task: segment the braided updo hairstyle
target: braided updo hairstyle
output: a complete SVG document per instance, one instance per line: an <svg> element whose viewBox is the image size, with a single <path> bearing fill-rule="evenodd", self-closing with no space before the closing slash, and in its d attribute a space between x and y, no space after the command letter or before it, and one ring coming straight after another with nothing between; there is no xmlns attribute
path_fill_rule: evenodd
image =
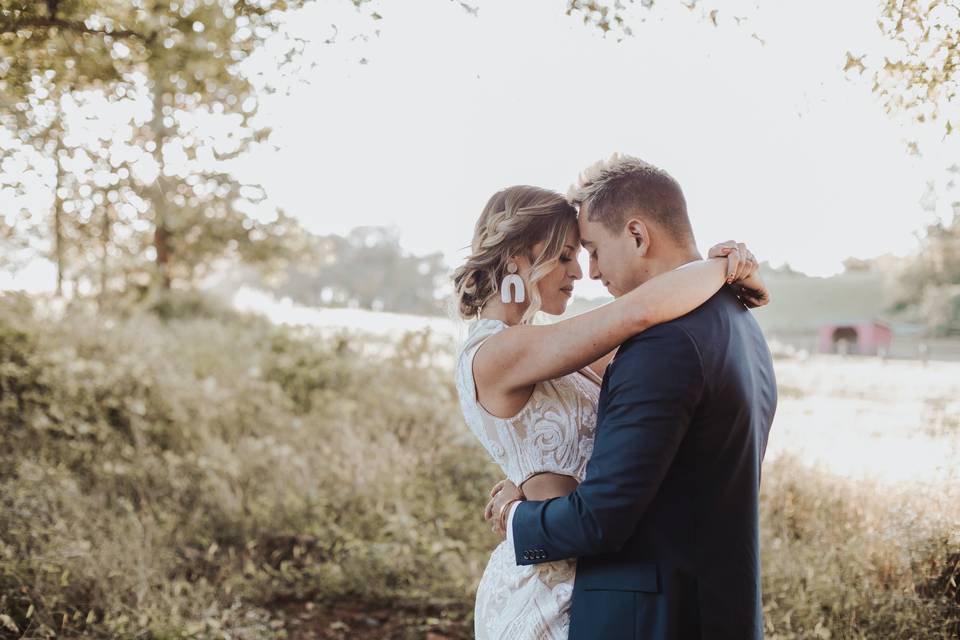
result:
<svg viewBox="0 0 960 640"><path fill-rule="evenodd" d="M541 298L537 282L555 267L564 249L566 237L570 230L577 228L576 210L560 193L532 186L521 185L510 187L497 192L488 201L476 224L471 245L472 252L463 265L456 269L452 277L460 316L466 320L476 317L488 299L499 292L499 284L507 273L506 266L511 256L524 254L533 266L527 281L530 303L521 319L522 324L528 322L541 307ZM545 246L539 256L532 256L532 246L545 240Z"/></svg>

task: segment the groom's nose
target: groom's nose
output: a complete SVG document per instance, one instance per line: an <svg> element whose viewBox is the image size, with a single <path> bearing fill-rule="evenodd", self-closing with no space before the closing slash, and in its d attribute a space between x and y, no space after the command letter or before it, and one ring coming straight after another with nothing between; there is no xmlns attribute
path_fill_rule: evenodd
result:
<svg viewBox="0 0 960 640"><path fill-rule="evenodd" d="M600 280L601 276L596 260L591 258L589 265L589 275L591 279L596 280Z"/></svg>

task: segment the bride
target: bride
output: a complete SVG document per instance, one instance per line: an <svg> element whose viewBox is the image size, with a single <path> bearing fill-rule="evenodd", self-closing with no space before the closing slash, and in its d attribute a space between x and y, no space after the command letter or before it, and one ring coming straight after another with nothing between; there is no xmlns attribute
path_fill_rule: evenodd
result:
<svg viewBox="0 0 960 640"><path fill-rule="evenodd" d="M507 478L529 499L540 500L570 494L582 480L592 450L599 391L605 367L624 340L654 325L683 316L707 301L726 283L736 287L747 307L766 304L766 289L757 276L757 263L744 245L730 242L713 247L707 257L653 278L604 306L552 324L537 325L530 323L537 311L552 315L562 315L582 272L578 262L579 241L576 209L559 193L531 186L513 186L492 195L476 224L469 257L452 275L461 317L473 320L456 362L456 386L466 423ZM566 640L576 561L572 559L518 566L512 549L504 540L494 549L478 586L475 607L475 635L477 639Z"/></svg>

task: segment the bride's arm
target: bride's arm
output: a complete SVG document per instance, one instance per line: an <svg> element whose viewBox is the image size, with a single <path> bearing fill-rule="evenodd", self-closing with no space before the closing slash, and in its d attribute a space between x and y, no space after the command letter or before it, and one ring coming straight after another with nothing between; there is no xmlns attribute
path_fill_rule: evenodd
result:
<svg viewBox="0 0 960 640"><path fill-rule="evenodd" d="M678 269L658 275L626 294L598 308L550 325L516 325L491 337L477 352L475 365L480 376L494 382L503 391L514 391L573 372L598 360L630 337L654 325L677 318L695 309L715 294L727 280L727 258L721 257L689 263Z"/></svg>

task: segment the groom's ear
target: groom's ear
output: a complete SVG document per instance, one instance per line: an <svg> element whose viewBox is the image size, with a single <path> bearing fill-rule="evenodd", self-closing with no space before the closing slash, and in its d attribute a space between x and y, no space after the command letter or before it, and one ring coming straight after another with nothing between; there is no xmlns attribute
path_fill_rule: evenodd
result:
<svg viewBox="0 0 960 640"><path fill-rule="evenodd" d="M646 226L642 221L635 219L630 219L627 224L627 233L634 239L638 251L641 257L645 256L649 248L649 241L650 237Z"/></svg>

